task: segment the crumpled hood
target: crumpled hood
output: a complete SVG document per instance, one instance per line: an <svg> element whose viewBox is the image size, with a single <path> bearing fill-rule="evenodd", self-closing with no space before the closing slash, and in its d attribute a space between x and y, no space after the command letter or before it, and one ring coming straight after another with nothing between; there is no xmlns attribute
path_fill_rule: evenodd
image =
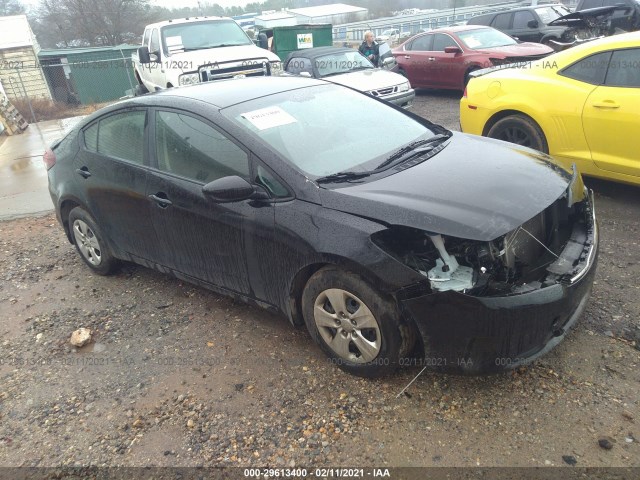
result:
<svg viewBox="0 0 640 480"><path fill-rule="evenodd" d="M624 5L620 6L609 6L599 7L573 12L558 18L547 24L550 26L576 26L582 24L586 18L592 18L600 16L611 15L614 11L619 10L629 9L631 8Z"/></svg>
<svg viewBox="0 0 640 480"><path fill-rule="evenodd" d="M366 70L362 70L343 74L330 76L323 79L331 82L349 87L362 91L367 91L380 89L399 85L407 82L406 78L396 73L381 69L375 68Z"/></svg>
<svg viewBox="0 0 640 480"><path fill-rule="evenodd" d="M254 60L261 61L265 60L272 61L280 61L279 57L267 50L258 47L254 45L245 45L241 46L224 47L184 52L176 52L167 58L167 66L180 66L183 68L174 68L184 73L198 70L198 68L206 64L221 64L227 62L231 62L240 64L244 61L249 60ZM220 65L220 68L225 68L225 65Z"/></svg>
<svg viewBox="0 0 640 480"><path fill-rule="evenodd" d="M500 141L458 133L454 133L447 146L437 154L418 165L380 179L360 184L337 184L335 189L320 189L323 206L392 225L406 226L461 238L484 241L492 240L516 228L549 206L565 192L571 181L570 173L553 163L548 156L535 151Z"/></svg>

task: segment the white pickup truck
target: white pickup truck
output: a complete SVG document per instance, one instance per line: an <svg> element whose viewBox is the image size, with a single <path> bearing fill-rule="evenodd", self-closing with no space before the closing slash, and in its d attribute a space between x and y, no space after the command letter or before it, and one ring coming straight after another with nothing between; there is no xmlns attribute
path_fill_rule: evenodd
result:
<svg viewBox="0 0 640 480"><path fill-rule="evenodd" d="M229 78L239 78L251 76L280 75L282 71L282 63L277 55L256 45L233 19L221 17L201 17L165 21L148 25L145 29L141 46L132 56L135 74L138 84L135 90L136 95L172 87L191 85L203 82Z"/></svg>

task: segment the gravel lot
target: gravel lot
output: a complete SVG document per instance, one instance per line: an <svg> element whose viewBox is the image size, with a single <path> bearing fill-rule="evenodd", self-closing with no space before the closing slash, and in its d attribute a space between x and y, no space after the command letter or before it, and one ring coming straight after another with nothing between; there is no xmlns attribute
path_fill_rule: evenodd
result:
<svg viewBox="0 0 640 480"><path fill-rule="evenodd" d="M596 285L587 311L564 343L534 365L501 375L471 378L425 373L399 398L395 397L420 370L410 368L383 380L366 380L349 376L328 363L305 331L293 329L284 319L141 267L126 264L117 275L107 278L91 275L65 237L53 215L0 222L0 466L218 466L229 465L252 466L640 466L640 248L640 189L593 180L588 184L595 190L602 238ZM458 129L458 93L419 92L413 111L450 128ZM92 343L77 350L68 343L71 333L82 326L94 331Z"/></svg>

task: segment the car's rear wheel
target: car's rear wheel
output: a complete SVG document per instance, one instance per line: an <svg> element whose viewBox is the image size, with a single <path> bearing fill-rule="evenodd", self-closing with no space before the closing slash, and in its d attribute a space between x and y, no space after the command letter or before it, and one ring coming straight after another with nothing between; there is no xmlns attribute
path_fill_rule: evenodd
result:
<svg viewBox="0 0 640 480"><path fill-rule="evenodd" d="M320 270L309 279L302 296L302 306L304 318L310 334L328 356L331 362L349 373L366 377L375 377L394 371L398 366L400 357L408 354L413 345L414 337L413 330L400 322L400 313L394 301L379 294L360 276L331 265Z"/></svg>
<svg viewBox="0 0 640 480"><path fill-rule="evenodd" d="M69 225L76 248L84 262L96 273L102 275L107 275L113 272L118 264L118 260L113 256L99 228L93 218L83 208L77 207L69 213Z"/></svg>
<svg viewBox="0 0 640 480"><path fill-rule="evenodd" d="M536 122L530 118L519 114L508 116L497 121L488 131L487 136L493 138L528 147L548 154L548 146L544 134Z"/></svg>

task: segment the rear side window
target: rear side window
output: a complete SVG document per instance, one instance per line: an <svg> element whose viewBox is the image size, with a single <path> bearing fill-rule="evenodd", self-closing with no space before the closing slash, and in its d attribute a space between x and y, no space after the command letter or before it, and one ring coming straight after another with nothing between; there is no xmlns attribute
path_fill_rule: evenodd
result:
<svg viewBox="0 0 640 480"><path fill-rule="evenodd" d="M495 18L491 25L493 27L499 30L506 30L510 28L512 13L506 13L504 14L498 14Z"/></svg>
<svg viewBox="0 0 640 480"><path fill-rule="evenodd" d="M489 26L493 17L492 13L488 15L481 15L476 17L472 17L472 18L468 20L467 24L472 25L482 25Z"/></svg>
<svg viewBox="0 0 640 480"><path fill-rule="evenodd" d="M310 59L298 57L294 57L288 62L286 67L286 71L293 74L299 74L302 72L306 72L310 74L313 74L312 64Z"/></svg>
<svg viewBox="0 0 640 480"><path fill-rule="evenodd" d="M534 16L530 11L525 10L523 11L519 11L514 13L513 25L512 29L524 29L529 28L528 23L536 18Z"/></svg>
<svg viewBox="0 0 640 480"><path fill-rule="evenodd" d="M604 84L608 86L629 87L640 87L640 48L621 50L613 52Z"/></svg>
<svg viewBox="0 0 640 480"><path fill-rule="evenodd" d="M98 144L98 121L88 128L84 130L84 140L86 148L94 152L97 152Z"/></svg>
<svg viewBox="0 0 640 480"><path fill-rule="evenodd" d="M150 34L151 30L149 29L145 29L144 35L142 41L142 45L148 47L149 43Z"/></svg>
<svg viewBox="0 0 640 480"><path fill-rule="evenodd" d="M100 120L98 124L97 147L97 152L106 156L127 160L140 165L144 164L144 129L146 114L144 111L134 111L115 114Z"/></svg>
<svg viewBox="0 0 640 480"><path fill-rule="evenodd" d="M158 111L156 115L156 152L158 168L162 171L203 183L207 183L226 176L237 175L249 180L249 158L246 152L239 147L235 143L212 127L200 120L190 116L174 112Z"/></svg>
<svg viewBox="0 0 640 480"><path fill-rule="evenodd" d="M433 35L429 34L430 35L425 35L418 38L412 42L408 50L417 51L431 51L432 47Z"/></svg>
<svg viewBox="0 0 640 480"><path fill-rule="evenodd" d="M580 81L595 85L601 85L604 81L611 52L602 52L585 58L571 65L560 72L561 75Z"/></svg>

